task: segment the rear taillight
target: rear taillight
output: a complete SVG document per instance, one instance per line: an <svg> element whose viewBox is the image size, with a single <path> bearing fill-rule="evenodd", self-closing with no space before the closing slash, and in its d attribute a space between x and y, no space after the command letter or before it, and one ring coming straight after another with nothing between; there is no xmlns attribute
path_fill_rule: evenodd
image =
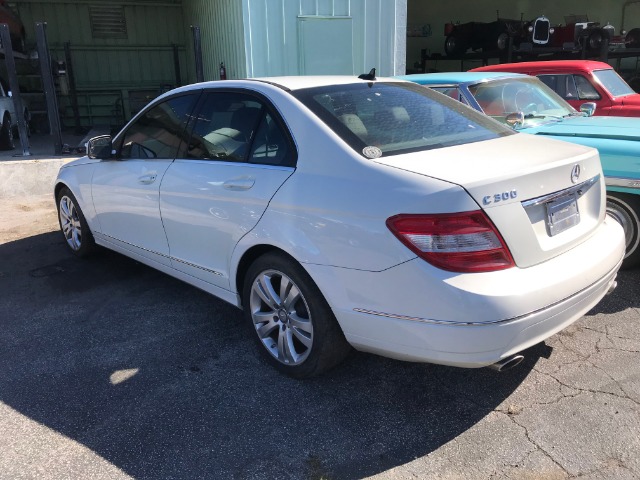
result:
<svg viewBox="0 0 640 480"><path fill-rule="evenodd" d="M443 270L458 272L487 272L507 269L516 265L503 239L493 224L482 211L447 214L402 214L391 217L386 221L387 226L393 234L417 255L431 264Z"/></svg>

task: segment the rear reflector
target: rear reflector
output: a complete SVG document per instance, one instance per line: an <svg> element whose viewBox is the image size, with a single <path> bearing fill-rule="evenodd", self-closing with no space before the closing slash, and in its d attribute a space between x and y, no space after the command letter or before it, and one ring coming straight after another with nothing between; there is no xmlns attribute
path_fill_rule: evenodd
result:
<svg viewBox="0 0 640 480"><path fill-rule="evenodd" d="M440 269L457 272L488 272L506 269L516 266L503 239L493 224L483 212L477 211L447 214L402 214L391 217L386 221L387 226L396 237L421 258Z"/></svg>

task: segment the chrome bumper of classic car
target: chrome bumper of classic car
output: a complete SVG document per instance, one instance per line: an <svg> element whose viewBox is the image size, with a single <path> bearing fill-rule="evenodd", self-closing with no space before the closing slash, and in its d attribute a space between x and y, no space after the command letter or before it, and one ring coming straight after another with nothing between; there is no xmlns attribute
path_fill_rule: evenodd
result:
<svg viewBox="0 0 640 480"><path fill-rule="evenodd" d="M611 187L620 187L636 189L640 189L640 179L629 178L621 177L606 177L606 186Z"/></svg>

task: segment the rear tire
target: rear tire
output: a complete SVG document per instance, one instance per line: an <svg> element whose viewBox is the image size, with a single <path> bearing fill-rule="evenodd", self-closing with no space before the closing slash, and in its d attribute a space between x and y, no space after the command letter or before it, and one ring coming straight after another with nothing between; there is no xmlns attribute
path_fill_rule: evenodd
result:
<svg viewBox="0 0 640 480"><path fill-rule="evenodd" d="M640 28L632 28L627 34L625 38L625 48L636 48L640 47Z"/></svg>
<svg viewBox="0 0 640 480"><path fill-rule="evenodd" d="M640 264L640 195L636 195L614 192L608 192L607 197L607 213L619 222L623 227L625 234L625 243L626 251L622 267L623 269L627 269L635 267Z"/></svg>
<svg viewBox="0 0 640 480"><path fill-rule="evenodd" d="M586 43L586 47L587 51L592 52L598 52L600 49L604 40L604 35L602 30L596 30L589 33L586 37L582 39Z"/></svg>
<svg viewBox="0 0 640 480"><path fill-rule="evenodd" d="M11 150L15 148L13 133L13 130L11 125L11 121L8 115L5 115L0 130L0 150Z"/></svg>
<svg viewBox="0 0 640 480"><path fill-rule="evenodd" d="M331 309L315 283L306 271L292 258L282 252L270 252L258 258L250 267L245 278L242 298L245 317L254 332L258 347L267 361L280 371L294 378L306 378L318 375L334 367L344 359L351 349Z"/></svg>

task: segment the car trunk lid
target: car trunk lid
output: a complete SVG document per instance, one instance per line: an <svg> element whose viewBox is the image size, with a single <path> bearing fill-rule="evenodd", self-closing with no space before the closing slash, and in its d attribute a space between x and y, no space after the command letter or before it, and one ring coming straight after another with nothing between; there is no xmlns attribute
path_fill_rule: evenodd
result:
<svg viewBox="0 0 640 480"><path fill-rule="evenodd" d="M588 238L602 221L605 213L604 206L605 190L599 158L596 150L584 146L526 135L513 135L506 137L482 142L376 159L380 163L457 184L464 188L495 225L505 241L517 266L523 268L543 262L564 252ZM429 212L430 206L425 204L425 213Z"/></svg>

